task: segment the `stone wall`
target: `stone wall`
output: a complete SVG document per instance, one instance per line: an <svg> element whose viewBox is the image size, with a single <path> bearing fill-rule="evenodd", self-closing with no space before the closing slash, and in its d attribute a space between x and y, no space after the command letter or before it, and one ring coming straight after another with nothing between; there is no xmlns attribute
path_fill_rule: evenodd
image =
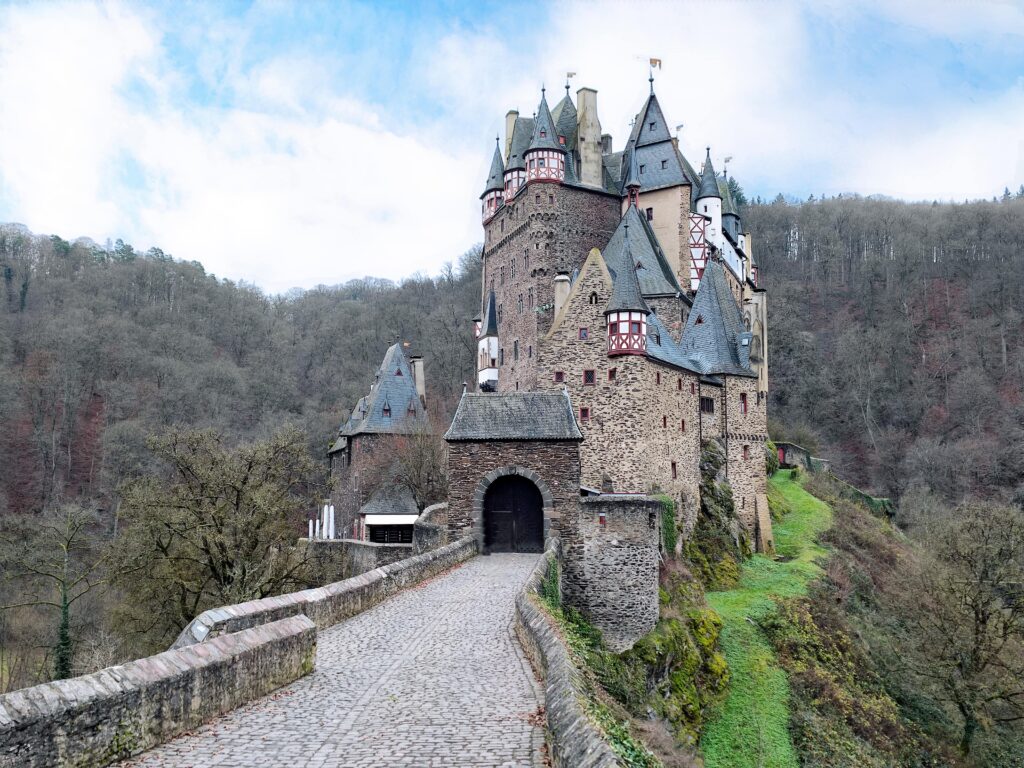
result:
<svg viewBox="0 0 1024 768"><path fill-rule="evenodd" d="M410 557L415 554L413 544L383 544L351 539L317 540L304 539L299 539L298 546L310 548L310 556L315 563L324 584L343 580Z"/></svg>
<svg viewBox="0 0 1024 768"><path fill-rule="evenodd" d="M678 502L683 519L696 515L699 482L700 424L698 378L694 373L673 368L642 356L624 355L608 358L604 314L612 287L602 257L595 253L587 260L554 327L543 341L539 363L541 367L540 387L549 389L567 387L585 440L580 447L581 485L600 490L609 488L618 493L668 493ZM584 384L583 370L594 370L594 384ZM589 420L580 419L580 408L589 408ZM579 328L588 327L588 339L580 339ZM563 374L564 383L555 381L557 371Z"/></svg>
<svg viewBox="0 0 1024 768"><path fill-rule="evenodd" d="M660 514L663 508L658 500L640 496L614 496L606 495L581 498L577 510L565 520L562 539L564 566L562 584L563 602L579 609L602 634L606 645L615 653L626 650L655 627L659 614Z"/></svg>
<svg viewBox="0 0 1024 768"><path fill-rule="evenodd" d="M441 503L429 506L424 510L414 524L413 543L414 554L419 554L445 546L448 542L448 503Z"/></svg>
<svg viewBox="0 0 1024 768"><path fill-rule="evenodd" d="M193 648L173 650L76 678L52 682L0 696L0 768L86 767L101 766L134 755L185 732L214 717L268 693L313 671L316 647L316 627L306 616L294 616L232 634L223 635Z"/></svg>
<svg viewBox="0 0 1024 768"><path fill-rule="evenodd" d="M621 764L599 730L588 717L582 705L589 697L581 682L582 677L552 620L537 603L537 594L550 569L557 567L558 540L550 540L545 556L541 558L516 602L515 630L520 642L536 671L544 680L548 741L554 768L613 768Z"/></svg>
<svg viewBox="0 0 1024 768"><path fill-rule="evenodd" d="M491 442L450 442L448 448L449 486L448 528L450 536L470 536L483 543L483 505L486 488L499 475L522 474L539 486L544 500L544 516L545 538L557 536L563 511L575 505L579 492L579 443L575 441L495 441Z"/></svg>
<svg viewBox="0 0 1024 768"><path fill-rule="evenodd" d="M486 224L482 282L484 293L494 289L500 311L499 346L503 353L503 363L499 365L499 391L533 390L537 379L536 357L539 339L550 327L554 314L553 280L560 269L569 272L582 264L591 248L605 246L619 220L619 198L613 195L550 183L532 183L510 201ZM518 360L513 352L518 342ZM523 301L522 312L519 308L520 295Z"/></svg>
<svg viewBox="0 0 1024 768"><path fill-rule="evenodd" d="M758 551L773 551L774 547L770 516L767 501L767 475L764 449L767 441L766 398L758 398L758 379L727 375L722 393L724 407L723 430L727 454L727 477L732 488L737 517L746 529ZM742 395L746 395L747 413L742 412Z"/></svg>
<svg viewBox="0 0 1024 768"><path fill-rule="evenodd" d="M326 586L209 610L194 619L177 638L172 648L181 648L204 642L212 637L271 622L289 616L304 614L314 621L317 627L324 628L362 612L404 589L436 575L468 559L477 553L477 539L467 537L434 551L414 556Z"/></svg>

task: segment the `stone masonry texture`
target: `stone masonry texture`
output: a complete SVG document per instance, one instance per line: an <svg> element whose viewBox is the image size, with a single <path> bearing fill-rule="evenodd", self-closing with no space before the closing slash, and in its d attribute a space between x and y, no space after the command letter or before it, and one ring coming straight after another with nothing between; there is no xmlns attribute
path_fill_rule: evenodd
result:
<svg viewBox="0 0 1024 768"><path fill-rule="evenodd" d="M223 635L199 646L166 652L81 677L49 683L0 696L0 768L87 767L103 766L168 740L246 702L264 696L310 672L316 650L316 628L306 616L295 616L234 634Z"/></svg>
<svg viewBox="0 0 1024 768"><path fill-rule="evenodd" d="M315 672L306 678L124 764L136 768L197 768L201 766L291 768L451 768L462 766L497 768L540 766L544 734L536 719L544 694L512 632L516 599L539 557L535 555L500 554L473 559L439 577L397 595L386 602L319 633Z"/></svg>
<svg viewBox="0 0 1024 768"><path fill-rule="evenodd" d="M654 628L659 617L658 576L660 557L660 502L646 497L604 495L582 498L575 513L568 516L563 527L562 537L564 568L562 585L564 601L582 612L601 633L606 644L612 651L623 652Z"/></svg>
<svg viewBox="0 0 1024 768"><path fill-rule="evenodd" d="M563 511L576 503L579 491L579 444L575 441L514 441L470 442L450 442L448 446L449 490L448 524L451 536L473 536L482 541L482 520L479 516L483 501L481 494L484 477L492 472L513 473L520 469L535 473L546 487L540 490L550 492L551 506L544 510L545 536L557 536Z"/></svg>

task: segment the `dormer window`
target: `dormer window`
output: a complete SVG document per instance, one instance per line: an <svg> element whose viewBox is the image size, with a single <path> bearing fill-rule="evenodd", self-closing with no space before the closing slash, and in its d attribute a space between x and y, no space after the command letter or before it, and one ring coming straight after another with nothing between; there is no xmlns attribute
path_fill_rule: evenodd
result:
<svg viewBox="0 0 1024 768"><path fill-rule="evenodd" d="M695 325L703 324L704 320L703 316L699 314L698 315L695 321Z"/></svg>
<svg viewBox="0 0 1024 768"><path fill-rule="evenodd" d="M649 125L649 130L653 132L655 129L656 123L654 122L650 122Z"/></svg>
<svg viewBox="0 0 1024 768"><path fill-rule="evenodd" d="M391 418L391 409L389 405L385 404L382 409L382 416L386 418Z"/></svg>
<svg viewBox="0 0 1024 768"><path fill-rule="evenodd" d="M566 137L562 135L559 135L558 140L559 138L559 143L564 146L566 143Z"/></svg>
<svg viewBox="0 0 1024 768"><path fill-rule="evenodd" d="M667 160L662 160L661 163L661 167L662 169L666 169L667 167Z"/></svg>
<svg viewBox="0 0 1024 768"><path fill-rule="evenodd" d="M395 376L402 377L403 375L401 369L396 369L395 374Z"/></svg>
<svg viewBox="0 0 1024 768"><path fill-rule="evenodd" d="M640 164L639 167L639 173L642 174L644 173L645 169L645 164Z"/></svg>
<svg viewBox="0 0 1024 768"><path fill-rule="evenodd" d="M540 134L540 138L546 138L546 130L542 129L541 128Z"/></svg>

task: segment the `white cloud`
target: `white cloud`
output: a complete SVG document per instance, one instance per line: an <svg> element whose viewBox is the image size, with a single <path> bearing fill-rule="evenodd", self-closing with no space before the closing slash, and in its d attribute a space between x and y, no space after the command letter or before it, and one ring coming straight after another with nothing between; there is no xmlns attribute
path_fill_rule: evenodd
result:
<svg viewBox="0 0 1024 768"><path fill-rule="evenodd" d="M424 117L387 95L388 83L379 83L380 105L358 101L341 62L320 50L280 52L251 64L249 22L265 25L278 8L257 4L235 20L198 5L170 51L163 19L141 6L116 3L14 4L0 10L0 217L66 237L123 238L139 247L158 246L181 258L199 260L216 275L252 281L273 292L370 274L398 278L418 270L430 273L480 239L477 194L489 164L491 141L509 107L530 114L545 80L552 105L560 96L563 73L577 71L572 87L596 86L603 125L619 149L646 94L647 59L664 59L655 86L670 124L684 123L680 144L695 163L710 142L716 162L732 154L731 168L748 189L763 193L879 192L916 199L989 196L1024 179L1024 85L991 96L953 96L920 109L852 95L816 77L823 57L848 57L857 42L842 38L836 51L815 50L808 24L824 20L840 31L858 10L842 3L560 3L536 36L518 36L496 26L453 27L444 35L410 39L407 91L432 107ZM1008 3L927 5L931 13L873 0L863 10L926 34L972 40L974 56L988 33L1002 41L1024 29L1021 9ZM195 84L213 95L208 104L189 99ZM194 58L184 71L180 51Z"/></svg>

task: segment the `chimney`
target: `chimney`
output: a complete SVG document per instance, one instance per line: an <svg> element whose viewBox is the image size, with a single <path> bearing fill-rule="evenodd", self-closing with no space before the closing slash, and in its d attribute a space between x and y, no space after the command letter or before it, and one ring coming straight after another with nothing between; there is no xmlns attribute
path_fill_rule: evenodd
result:
<svg viewBox="0 0 1024 768"><path fill-rule="evenodd" d="M567 273L561 272L554 277L554 315L556 319L567 301L570 289L570 281Z"/></svg>
<svg viewBox="0 0 1024 768"><path fill-rule="evenodd" d="M410 362L412 369L413 377L416 387L417 393L423 406L426 406L425 391L424 362L422 356L415 355L410 358Z"/></svg>
<svg viewBox="0 0 1024 768"><path fill-rule="evenodd" d="M515 123L519 115L518 111L511 110L506 113L505 124L506 137L505 144L504 159L507 164L509 158Z"/></svg>
<svg viewBox="0 0 1024 768"><path fill-rule="evenodd" d="M602 155L607 155L612 153L612 136L609 134L602 134L601 139L601 147Z"/></svg>
<svg viewBox="0 0 1024 768"><path fill-rule="evenodd" d="M596 101L597 91L590 88L580 88L577 93L578 127L578 145L580 156L580 180L582 184L594 187L602 187L602 136Z"/></svg>

